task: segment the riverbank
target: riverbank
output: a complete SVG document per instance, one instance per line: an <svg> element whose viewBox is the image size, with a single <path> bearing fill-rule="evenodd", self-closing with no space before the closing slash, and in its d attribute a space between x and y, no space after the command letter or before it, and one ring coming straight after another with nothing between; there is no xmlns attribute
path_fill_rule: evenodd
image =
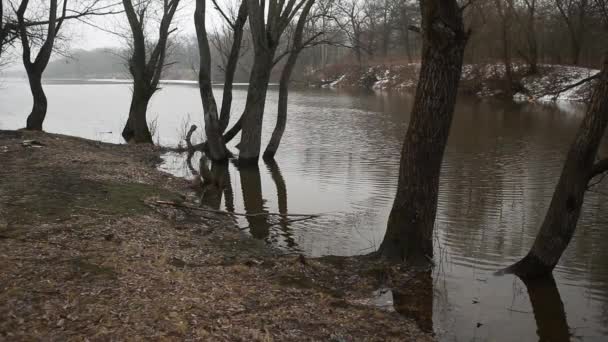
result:
<svg viewBox="0 0 608 342"><path fill-rule="evenodd" d="M155 201L190 202L195 195L190 182L157 171L161 149L145 146L112 145L68 136L20 131L0 131L0 318L0 339L15 340L47 339L52 340L145 340L152 339L175 340L193 339L212 340L328 340L339 341L362 340L433 340L432 335L421 330L429 327L432 317L432 286L427 286L427 277L388 267L366 258L331 258L311 259L296 255L285 255L240 231L231 216L161 205ZM374 292L383 287L400 287L400 308L375 303ZM411 315L407 319L394 310Z"/></svg>
<svg viewBox="0 0 608 342"><path fill-rule="evenodd" d="M398 64L387 63L361 67L356 65L333 65L317 71L310 75L308 81L311 86L327 88L363 89L386 92L414 91L416 87L420 63ZM563 89L597 73L599 70L580 67L559 65L540 65L538 74L528 75L526 66L519 64L513 65L516 88L515 94L511 97L515 101L545 102L562 101L585 102L589 97L593 82L587 82L562 92ZM460 87L460 91L468 95L474 95L482 98L495 97L505 97L504 80L505 67L500 64L469 64L463 66Z"/></svg>

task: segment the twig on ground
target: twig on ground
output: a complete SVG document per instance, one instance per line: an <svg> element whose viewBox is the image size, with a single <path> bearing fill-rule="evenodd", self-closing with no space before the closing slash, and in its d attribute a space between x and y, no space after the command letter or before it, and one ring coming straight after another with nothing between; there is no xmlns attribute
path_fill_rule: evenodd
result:
<svg viewBox="0 0 608 342"><path fill-rule="evenodd" d="M312 218L317 217L320 215L312 214L285 214L269 212L252 213L248 213L228 212L226 211L207 208L197 207L185 204L168 201L155 201L156 204L164 205L168 205L177 207L181 207L189 209L209 212L227 215L242 216L246 217L269 216L296 217L310 217Z"/></svg>

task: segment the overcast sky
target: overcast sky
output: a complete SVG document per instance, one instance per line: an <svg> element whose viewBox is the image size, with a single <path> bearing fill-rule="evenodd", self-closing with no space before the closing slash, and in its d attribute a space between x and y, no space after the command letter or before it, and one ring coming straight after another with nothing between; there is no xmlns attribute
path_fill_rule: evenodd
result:
<svg viewBox="0 0 608 342"><path fill-rule="evenodd" d="M114 15L99 17L94 17L88 20L99 28L91 26L76 20L72 20L64 24L65 30L65 34L71 37L69 47L73 49L85 49L87 50L104 47L119 47L124 45L124 40L116 35L105 31L117 32L116 31L128 29L126 17L124 13ZM182 0L175 16L175 25L178 29L178 34L195 34L193 19L194 7L194 0ZM221 24L220 16L214 8L212 3L208 0L207 19L207 26L210 31ZM226 8L230 6L234 6L234 0L219 0L218 3ZM118 10L123 9L119 5Z"/></svg>

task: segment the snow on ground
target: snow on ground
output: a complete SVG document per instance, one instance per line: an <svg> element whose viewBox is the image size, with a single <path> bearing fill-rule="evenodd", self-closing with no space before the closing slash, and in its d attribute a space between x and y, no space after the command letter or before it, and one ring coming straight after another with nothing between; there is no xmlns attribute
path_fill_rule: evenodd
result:
<svg viewBox="0 0 608 342"><path fill-rule="evenodd" d="M599 70L573 66L553 65L539 65L539 74L520 77L522 90L513 96L513 100L519 102L547 102L564 101L583 102L587 100L591 90L591 81L566 91L559 92L567 87L599 72ZM376 91L397 91L412 90L416 87L420 64L416 63L398 65L374 65L362 70L358 67L351 67L324 81L322 88L351 88L356 87L372 89ZM504 92L502 80L505 73L505 68L503 64L468 64L463 66L461 80L461 90L479 97L501 96ZM524 75L527 67L523 64L513 63L513 75Z"/></svg>
<svg viewBox="0 0 608 342"><path fill-rule="evenodd" d="M592 82L588 82L568 90L561 92L564 88L581 81L599 72L599 70L573 66L553 65L545 65L541 67L546 72L541 72L541 76L532 76L523 78L522 83L529 93L525 94L520 93L516 94L517 98L521 100L544 102L565 101L583 102L587 100L591 90L590 86Z"/></svg>

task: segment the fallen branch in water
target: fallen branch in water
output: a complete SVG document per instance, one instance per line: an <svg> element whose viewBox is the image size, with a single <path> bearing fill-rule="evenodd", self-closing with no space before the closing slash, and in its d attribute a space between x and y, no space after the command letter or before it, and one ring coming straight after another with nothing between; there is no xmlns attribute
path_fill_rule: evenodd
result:
<svg viewBox="0 0 608 342"><path fill-rule="evenodd" d="M185 204L168 201L155 201L156 204L167 205L201 211L209 212L226 215L242 216L247 217L270 216L293 217L308 217L313 218L318 217L321 215L311 214L284 214L271 212L249 213L228 212L226 211L207 208L193 206Z"/></svg>
<svg viewBox="0 0 608 342"><path fill-rule="evenodd" d="M596 79L599 78L600 74L599 72L591 76L569 85L553 94L553 98L554 102L558 98L560 94L566 91L574 88L588 82Z"/></svg>

